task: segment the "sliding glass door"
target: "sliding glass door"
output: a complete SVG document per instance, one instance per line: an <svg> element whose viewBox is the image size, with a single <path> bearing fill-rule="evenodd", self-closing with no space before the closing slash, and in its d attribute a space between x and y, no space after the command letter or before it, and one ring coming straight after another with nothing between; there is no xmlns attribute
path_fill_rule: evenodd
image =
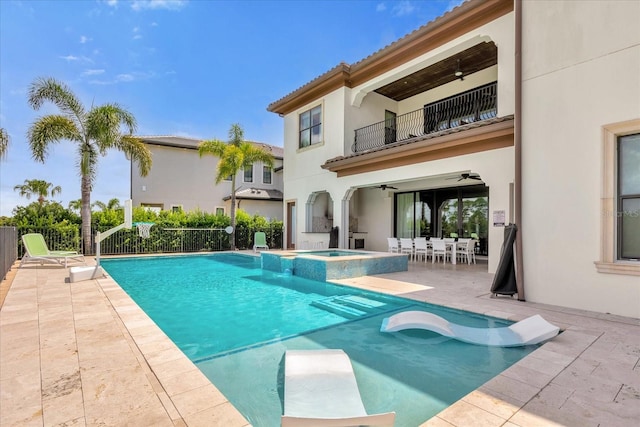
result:
<svg viewBox="0 0 640 427"><path fill-rule="evenodd" d="M475 185L395 194L395 225L396 237L406 238L423 237L447 237L456 236L460 238L468 238L472 237L478 239L481 253L487 254L488 220L488 205L489 189L484 185Z"/></svg>
<svg viewBox="0 0 640 427"><path fill-rule="evenodd" d="M409 238L430 236L432 233L432 215L430 205L427 201L421 199L421 192L412 192L410 193L401 193L396 195L396 237L403 238Z"/></svg>

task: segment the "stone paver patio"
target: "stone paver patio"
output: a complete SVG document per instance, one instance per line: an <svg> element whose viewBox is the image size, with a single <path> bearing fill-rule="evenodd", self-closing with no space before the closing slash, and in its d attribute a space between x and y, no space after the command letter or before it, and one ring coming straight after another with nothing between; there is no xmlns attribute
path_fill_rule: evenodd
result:
<svg viewBox="0 0 640 427"><path fill-rule="evenodd" d="M238 427L250 425L245 419L110 277L68 284L68 270L57 266L32 266L18 269L0 312L0 426L79 426L83 425L182 426L213 426ZM408 272L341 280L340 283L516 321L536 313L563 328L563 333L422 425L428 426L636 426L640 418L640 320L518 301L507 298L490 298L491 276L481 264L476 266L411 263Z"/></svg>

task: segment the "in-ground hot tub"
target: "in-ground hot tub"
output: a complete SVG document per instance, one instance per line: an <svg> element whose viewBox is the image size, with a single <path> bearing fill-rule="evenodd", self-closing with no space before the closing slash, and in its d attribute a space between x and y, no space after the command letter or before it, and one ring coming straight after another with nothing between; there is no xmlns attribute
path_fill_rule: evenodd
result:
<svg viewBox="0 0 640 427"><path fill-rule="evenodd" d="M330 250L304 251L262 251L262 269L283 273L289 272L295 275L313 280L322 281L355 277L369 275L404 271L408 271L408 258L406 254L399 254L382 252L356 251L341 249Z"/></svg>

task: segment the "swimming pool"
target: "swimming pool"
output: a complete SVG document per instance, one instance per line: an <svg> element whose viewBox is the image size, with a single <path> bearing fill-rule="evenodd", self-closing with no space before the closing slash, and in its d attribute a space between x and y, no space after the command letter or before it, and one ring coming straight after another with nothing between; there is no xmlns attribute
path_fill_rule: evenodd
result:
<svg viewBox="0 0 640 427"><path fill-rule="evenodd" d="M526 355L535 348L502 348L475 346L447 339L426 331L386 334L378 332L382 319L396 312L411 309L427 310L454 322L471 326L506 326L507 322L399 298L262 270L259 258L236 254L205 255L103 260L103 267L158 325L227 397L254 426L278 426L282 412L283 380L283 357L285 349L342 348L351 358L366 409L370 412L397 411L397 426L417 426Z"/></svg>

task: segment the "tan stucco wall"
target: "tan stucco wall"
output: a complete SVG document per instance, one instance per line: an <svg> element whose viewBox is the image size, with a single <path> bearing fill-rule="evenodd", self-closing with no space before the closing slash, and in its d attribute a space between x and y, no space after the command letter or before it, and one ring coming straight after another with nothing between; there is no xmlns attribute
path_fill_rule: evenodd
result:
<svg viewBox="0 0 640 427"><path fill-rule="evenodd" d="M601 215L602 125L640 118L640 1L524 1L523 6L523 225L525 289L527 300L629 316L640 317L640 277L598 273L594 265L599 256Z"/></svg>

